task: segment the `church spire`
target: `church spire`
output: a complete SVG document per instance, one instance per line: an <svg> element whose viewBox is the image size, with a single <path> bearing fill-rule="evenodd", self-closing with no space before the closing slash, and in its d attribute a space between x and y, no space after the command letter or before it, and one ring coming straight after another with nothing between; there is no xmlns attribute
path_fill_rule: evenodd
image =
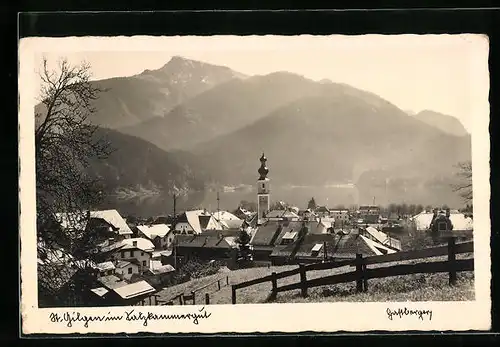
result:
<svg viewBox="0 0 500 347"><path fill-rule="evenodd" d="M267 158L266 158L264 153L262 153L262 155L260 159L261 165L259 169L258 170L258 174L259 172L260 176L259 180L265 180L267 177L268 172L269 174L269 170L266 166Z"/></svg>

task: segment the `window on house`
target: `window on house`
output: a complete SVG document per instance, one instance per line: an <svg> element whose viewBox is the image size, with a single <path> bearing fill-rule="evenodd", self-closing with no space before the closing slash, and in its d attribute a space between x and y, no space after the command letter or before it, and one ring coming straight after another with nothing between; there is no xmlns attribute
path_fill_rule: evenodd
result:
<svg viewBox="0 0 500 347"><path fill-rule="evenodd" d="M144 256L144 252L141 252L141 256Z"/></svg>
<svg viewBox="0 0 500 347"><path fill-rule="evenodd" d="M128 274L132 274L132 270L133 271L131 267L129 267L128 270Z"/></svg>
<svg viewBox="0 0 500 347"><path fill-rule="evenodd" d="M108 270L107 273L108 275L112 275L112 270Z"/></svg>
<svg viewBox="0 0 500 347"><path fill-rule="evenodd" d="M142 265L145 266L146 266L146 261L142 261Z"/></svg>
<svg viewBox="0 0 500 347"><path fill-rule="evenodd" d="M134 251L130 251L130 257L134 257Z"/></svg>
<svg viewBox="0 0 500 347"><path fill-rule="evenodd" d="M125 252L121 252L121 258L125 258Z"/></svg>

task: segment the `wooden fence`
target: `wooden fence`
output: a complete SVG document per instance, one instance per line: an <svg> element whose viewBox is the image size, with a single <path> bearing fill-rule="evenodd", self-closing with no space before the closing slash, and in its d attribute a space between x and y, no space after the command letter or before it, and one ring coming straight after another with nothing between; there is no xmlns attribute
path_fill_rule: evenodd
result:
<svg viewBox="0 0 500 347"><path fill-rule="evenodd" d="M229 285L229 276L224 277L220 278L203 286L196 289L192 291L187 296L185 293L181 293L173 298L167 301L163 301L161 305L173 305L178 303L180 305L185 305L189 304L196 305L197 302L200 303L200 297L197 301L197 296L196 294L214 285L215 290L210 291L206 291L204 298L206 304L210 304L210 294L219 291L223 287Z"/></svg>
<svg viewBox="0 0 500 347"><path fill-rule="evenodd" d="M474 259L456 260L456 254L473 252L473 242L457 243L455 238L449 238L448 245L412 251L399 252L390 254L363 258L361 254L356 254L356 259L301 265L298 268L278 273L274 272L270 275L238 284L232 285L232 304L236 304L236 290L265 282L271 282L271 291L270 300L275 299L278 292L300 289L302 297L307 297L308 288L341 283L356 282L356 292L363 292L368 290L368 279L388 277L421 273L432 273L449 272L449 285L454 285L459 271L474 271ZM355 271L307 280L307 271L334 269L340 267L355 267ZM411 260L442 256L448 255L447 261L422 262L415 264L400 264L391 266L368 269L368 265ZM292 276L300 274L300 282L278 287L276 280Z"/></svg>

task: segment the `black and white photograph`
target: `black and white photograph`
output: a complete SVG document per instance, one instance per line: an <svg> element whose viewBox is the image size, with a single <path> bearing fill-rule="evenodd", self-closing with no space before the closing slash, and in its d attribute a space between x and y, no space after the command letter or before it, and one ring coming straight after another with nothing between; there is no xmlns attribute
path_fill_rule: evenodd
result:
<svg viewBox="0 0 500 347"><path fill-rule="evenodd" d="M21 69L20 78L21 256L24 310L23 317L31 331L145 331L149 328L160 331L204 329L215 331L289 331L340 329L351 314L365 316L353 330L419 328L431 330L434 324L465 329L489 322L489 166L488 41L481 35L416 35L302 36L206 36L32 39L20 51ZM354 311L330 322L277 323L277 315L313 315L317 312ZM196 324L160 320L171 311L179 315L197 312ZM139 311L150 317L128 329L131 319ZM225 317L241 310L241 323ZM123 319L110 317L121 309Z"/></svg>

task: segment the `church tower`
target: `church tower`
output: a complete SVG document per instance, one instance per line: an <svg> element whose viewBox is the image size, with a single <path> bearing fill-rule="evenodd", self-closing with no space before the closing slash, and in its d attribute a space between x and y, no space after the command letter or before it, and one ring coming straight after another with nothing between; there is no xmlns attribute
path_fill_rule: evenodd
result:
<svg viewBox="0 0 500 347"><path fill-rule="evenodd" d="M269 187L270 181L267 177L269 170L266 166L267 159L263 153L260 159L261 164L258 172L260 176L257 182L257 193L258 197L257 208L258 217L257 221L260 222L265 215L269 210L270 206L270 191Z"/></svg>

